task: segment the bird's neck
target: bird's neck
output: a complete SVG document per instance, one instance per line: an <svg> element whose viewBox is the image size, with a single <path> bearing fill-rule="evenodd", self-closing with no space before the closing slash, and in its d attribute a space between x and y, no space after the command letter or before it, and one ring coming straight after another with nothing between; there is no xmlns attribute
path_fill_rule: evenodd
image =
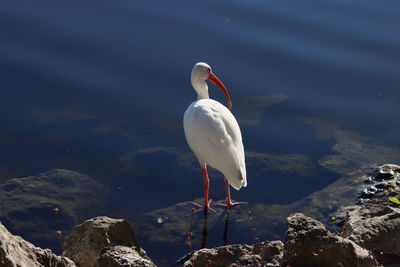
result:
<svg viewBox="0 0 400 267"><path fill-rule="evenodd" d="M204 91L198 92L197 98L198 100L203 99L209 99L209 97L208 90Z"/></svg>
<svg viewBox="0 0 400 267"><path fill-rule="evenodd" d="M197 98L200 99L207 99L209 98L208 89L207 83L203 80L192 79L192 85L195 90L197 93Z"/></svg>

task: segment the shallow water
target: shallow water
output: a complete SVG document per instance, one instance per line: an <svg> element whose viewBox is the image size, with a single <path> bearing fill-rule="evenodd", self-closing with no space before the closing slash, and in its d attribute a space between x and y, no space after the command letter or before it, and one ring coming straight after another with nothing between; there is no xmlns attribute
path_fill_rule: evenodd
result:
<svg viewBox="0 0 400 267"><path fill-rule="evenodd" d="M117 1L65 2L43 1L39 3L18 0L0 3L0 75L2 95L0 99L1 146L0 179L30 175L52 168L62 168L80 171L109 186L112 191L112 215L134 219L143 214L202 196L200 169L185 141L182 125L183 111L196 98L189 81L192 65L199 61L208 62L230 92L233 103L233 112L241 126L245 148L248 153L248 188L233 192L234 198L254 204L289 204L304 198L337 180L346 171L359 168L366 164L397 161L400 144L399 105L400 19L398 15L400 4L396 1L379 2L375 1L203 1L199 2L171 1L167 4L162 1ZM224 199L222 175L211 171L211 198ZM145 248L157 261L163 257L154 242ZM225 104L224 94L210 85L210 96ZM232 231L231 240L239 242L253 240L253 236L244 237ZM221 245L211 238L208 246ZM183 256L180 245L173 253ZM216 228L223 229L223 222L218 222Z"/></svg>

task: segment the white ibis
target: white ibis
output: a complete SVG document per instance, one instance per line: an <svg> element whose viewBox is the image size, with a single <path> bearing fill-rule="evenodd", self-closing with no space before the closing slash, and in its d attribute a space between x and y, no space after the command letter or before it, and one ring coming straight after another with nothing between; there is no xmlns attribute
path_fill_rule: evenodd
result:
<svg viewBox="0 0 400 267"><path fill-rule="evenodd" d="M241 133L239 126L236 120L230 110L232 106L229 94L222 82L214 75L209 65L200 61L194 67L191 74L191 79L192 85L197 93L197 100L192 103L187 109L184 114L184 131L189 146L196 156L201 166L203 178L204 195L204 210L210 209L211 200L208 199L209 187L209 180L207 172L207 165L218 170L224 175L224 179L226 190L226 204L221 204L229 209L244 202L235 202L231 200L230 194L229 185L238 190L242 187L246 187L247 183L244 151ZM220 103L209 98L207 79L222 89L227 99L229 109ZM198 203L189 202L192 204L202 208Z"/></svg>

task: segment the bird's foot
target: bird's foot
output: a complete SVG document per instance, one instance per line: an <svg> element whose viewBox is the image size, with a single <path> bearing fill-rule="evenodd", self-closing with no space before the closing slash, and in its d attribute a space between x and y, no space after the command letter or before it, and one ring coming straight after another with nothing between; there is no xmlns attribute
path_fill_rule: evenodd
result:
<svg viewBox="0 0 400 267"><path fill-rule="evenodd" d="M201 205L197 203L190 201L186 202L189 204L193 206L195 206L194 207L190 213L186 216L190 216L201 211L210 210L214 212L216 212L216 210L211 207L211 203L212 201L210 198L207 205Z"/></svg>
<svg viewBox="0 0 400 267"><path fill-rule="evenodd" d="M234 207L242 204L248 204L248 202L237 202L229 200L229 201L226 202L228 203L217 203L214 205L219 206L225 207L229 210Z"/></svg>

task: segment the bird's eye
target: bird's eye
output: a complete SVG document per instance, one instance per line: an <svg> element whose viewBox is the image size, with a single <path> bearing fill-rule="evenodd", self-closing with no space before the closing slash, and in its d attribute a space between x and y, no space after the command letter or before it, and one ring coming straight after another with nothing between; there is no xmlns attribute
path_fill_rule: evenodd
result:
<svg viewBox="0 0 400 267"><path fill-rule="evenodd" d="M209 68L207 68L207 72L210 73L211 73L211 69Z"/></svg>

